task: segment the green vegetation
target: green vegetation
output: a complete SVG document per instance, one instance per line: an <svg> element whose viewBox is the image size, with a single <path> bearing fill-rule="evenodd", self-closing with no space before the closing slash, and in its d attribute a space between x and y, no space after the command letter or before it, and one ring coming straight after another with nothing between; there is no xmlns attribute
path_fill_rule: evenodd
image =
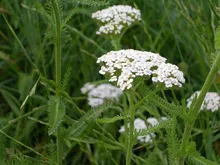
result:
<svg viewBox="0 0 220 165"><path fill-rule="evenodd" d="M213 112L207 110L199 111L207 92L211 91L220 94L220 30L219 26L220 16L220 0L174 0L170 1L160 0L108 0L0 0L0 129L0 165L91 165L128 165L132 164L161 165L215 165L220 164L220 120L219 106L217 111ZM100 65L95 61L110 50L131 49L158 53L170 63L177 65L184 75L186 81L181 88L165 89L141 77L136 78L131 89L126 89L118 101L107 100L104 104L92 108L88 103L87 96L81 93L80 89L88 82L98 85L108 82L108 76L99 75ZM115 5L129 5L141 11L141 20L125 30L118 36L105 36L96 34L99 24L90 16L97 11ZM159 120L166 115L167 119L140 131L135 130L135 118L140 118L146 122L148 118L153 117ZM187 99L196 91L201 91L200 95L193 102L191 106L187 108ZM144 143L137 140L138 137L147 135L151 138L151 142ZM119 130L123 124L125 129L123 134Z"/></svg>

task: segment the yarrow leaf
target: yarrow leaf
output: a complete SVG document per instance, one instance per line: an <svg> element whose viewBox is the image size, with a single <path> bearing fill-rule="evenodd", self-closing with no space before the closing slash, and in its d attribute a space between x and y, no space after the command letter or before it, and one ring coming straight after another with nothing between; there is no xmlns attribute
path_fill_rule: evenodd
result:
<svg viewBox="0 0 220 165"><path fill-rule="evenodd" d="M54 97L56 96L52 97L51 98L49 102L49 106L48 110L49 114L49 127L48 134L50 135L54 134L57 130L57 129L60 125L64 117L66 111L65 104L62 98L60 97Z"/></svg>
<svg viewBox="0 0 220 165"><path fill-rule="evenodd" d="M100 118L96 120L100 123L113 123L119 120L122 120L126 117L119 115L117 116L115 116L111 118Z"/></svg>

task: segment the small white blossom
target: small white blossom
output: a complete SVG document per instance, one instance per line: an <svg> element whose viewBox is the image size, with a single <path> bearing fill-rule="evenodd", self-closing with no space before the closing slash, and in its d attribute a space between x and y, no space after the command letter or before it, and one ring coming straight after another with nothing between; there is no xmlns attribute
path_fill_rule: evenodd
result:
<svg viewBox="0 0 220 165"><path fill-rule="evenodd" d="M127 5L114 5L116 6L109 7L109 8L98 11L92 14L92 18L98 20L101 24L101 28L100 26L99 30L95 33L99 35L103 34L105 35L108 34L112 34L116 35L121 33L124 28L130 26L134 23L140 20L141 20L141 15L140 10L139 10Z"/></svg>
<svg viewBox="0 0 220 165"><path fill-rule="evenodd" d="M88 103L91 107L95 107L101 105L107 100L118 101L119 97L122 95L122 91L118 88L117 88L110 84L107 84L107 83L96 86L90 83L88 83L84 85L83 88L81 88L82 93L85 94L86 92L84 91L87 91L88 95Z"/></svg>
<svg viewBox="0 0 220 165"><path fill-rule="evenodd" d="M84 94L85 94L92 90L92 89L96 86L90 83L88 83L84 84L84 85L81 89L81 93Z"/></svg>
<svg viewBox="0 0 220 165"><path fill-rule="evenodd" d="M170 88L174 86L181 87L185 80L181 71L179 71L178 67L172 64L166 63L166 58L162 57L158 54L153 53L145 51L141 51L130 49L126 49L128 50L111 51L99 58L98 57L97 63L100 63L102 65L101 69L98 73L105 75L107 74L111 76L110 81L115 81L119 87L123 90L128 89L132 87L132 83L135 77L142 76L152 77L152 81L155 83L163 83L166 88Z"/></svg>
<svg viewBox="0 0 220 165"><path fill-rule="evenodd" d="M209 110L213 112L216 111L220 108L220 97L218 93L214 92L207 92L204 100L201 106L200 110ZM198 97L200 93L200 91L195 92L192 96L190 96L187 100L187 106L189 109L191 105L193 100L194 100L196 96Z"/></svg>
<svg viewBox="0 0 220 165"><path fill-rule="evenodd" d="M147 129L148 128L144 120L140 119L141 118L136 118L134 121L134 128L136 132L140 131L144 129ZM138 141L148 143L148 142L152 142L152 138L156 137L157 136L153 133L150 133L150 134L142 136L138 136L137 139ZM155 126L155 125L159 124L158 120L155 118L152 117L147 119L147 123L151 126ZM125 132L125 126L121 126L120 130L118 131L121 133ZM130 123L128 123L128 127L130 127ZM164 120L166 120L165 117Z"/></svg>

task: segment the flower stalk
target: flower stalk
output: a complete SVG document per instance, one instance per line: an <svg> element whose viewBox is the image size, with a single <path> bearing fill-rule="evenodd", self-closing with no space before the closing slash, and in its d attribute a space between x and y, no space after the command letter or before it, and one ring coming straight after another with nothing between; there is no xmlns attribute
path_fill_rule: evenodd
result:
<svg viewBox="0 0 220 165"><path fill-rule="evenodd" d="M56 77L56 95L59 96L60 96L61 84L61 21L60 14L59 10L58 5L55 0L51 0L54 12L56 24L56 31L55 48L55 59ZM58 128L57 131L57 163L60 165L62 165L62 138L60 134L60 128Z"/></svg>
<svg viewBox="0 0 220 165"><path fill-rule="evenodd" d="M220 52L217 52L217 55L215 60L207 77L199 95L192 110L189 115L189 121L187 121L184 131L183 137L181 145L181 153L184 153L185 150L187 145L188 145L190 136L191 134L192 128L198 115L200 108L203 102L206 95L206 94L211 86L211 85L216 74L217 73L220 62ZM184 159L185 159L183 155L182 155L179 162L180 165L184 165Z"/></svg>
<svg viewBox="0 0 220 165"><path fill-rule="evenodd" d="M127 131L126 131L128 138L127 142L126 159L126 165L130 165L131 164L132 152L133 144L134 126L135 110L134 106L133 105L133 101L129 99L129 107L130 107L128 111L128 114L125 115L127 115L126 118L127 121L130 121L125 123L129 123L129 127L127 127Z"/></svg>

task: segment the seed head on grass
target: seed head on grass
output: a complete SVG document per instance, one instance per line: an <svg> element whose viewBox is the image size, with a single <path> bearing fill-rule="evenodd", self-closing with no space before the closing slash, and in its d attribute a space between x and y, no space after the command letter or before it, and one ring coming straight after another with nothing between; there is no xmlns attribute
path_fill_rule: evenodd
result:
<svg viewBox="0 0 220 165"><path fill-rule="evenodd" d="M96 33L96 34L101 35L116 35L121 34L122 30L126 27L128 27L137 22L140 20L141 20L141 15L140 10L139 10L127 5L114 5L116 6L109 7L109 8L98 11L92 14L92 18L95 19L101 23L101 25L99 29Z"/></svg>
<svg viewBox="0 0 220 165"><path fill-rule="evenodd" d="M220 97L218 93L214 92L207 92L207 93L203 102L201 106L200 110L208 110L212 112L217 111L220 107ZM191 95L187 100L187 106L189 109L192 103L196 96L197 97L200 93L200 91L197 91Z"/></svg>
<svg viewBox="0 0 220 165"><path fill-rule="evenodd" d="M88 93L88 103L91 107L95 107L101 105L105 103L105 101L109 100L114 101L118 101L120 97L122 94L122 90L113 86L113 85L107 83L101 84L96 86L96 85L90 83L86 83L81 89L81 92L84 94Z"/></svg>
<svg viewBox="0 0 220 165"><path fill-rule="evenodd" d="M167 88L176 87L174 86L182 87L182 85L185 81L183 74L178 68L177 66L172 64L166 63L166 58L154 53L145 51L141 51L130 49L126 49L128 50L111 51L99 58L98 57L97 63L101 64L101 70L98 72L101 74L110 76L110 82L117 82L117 86L119 86L121 90L129 89L132 87L132 83L136 77L144 77L148 78L152 77L152 83L163 84Z"/></svg>

